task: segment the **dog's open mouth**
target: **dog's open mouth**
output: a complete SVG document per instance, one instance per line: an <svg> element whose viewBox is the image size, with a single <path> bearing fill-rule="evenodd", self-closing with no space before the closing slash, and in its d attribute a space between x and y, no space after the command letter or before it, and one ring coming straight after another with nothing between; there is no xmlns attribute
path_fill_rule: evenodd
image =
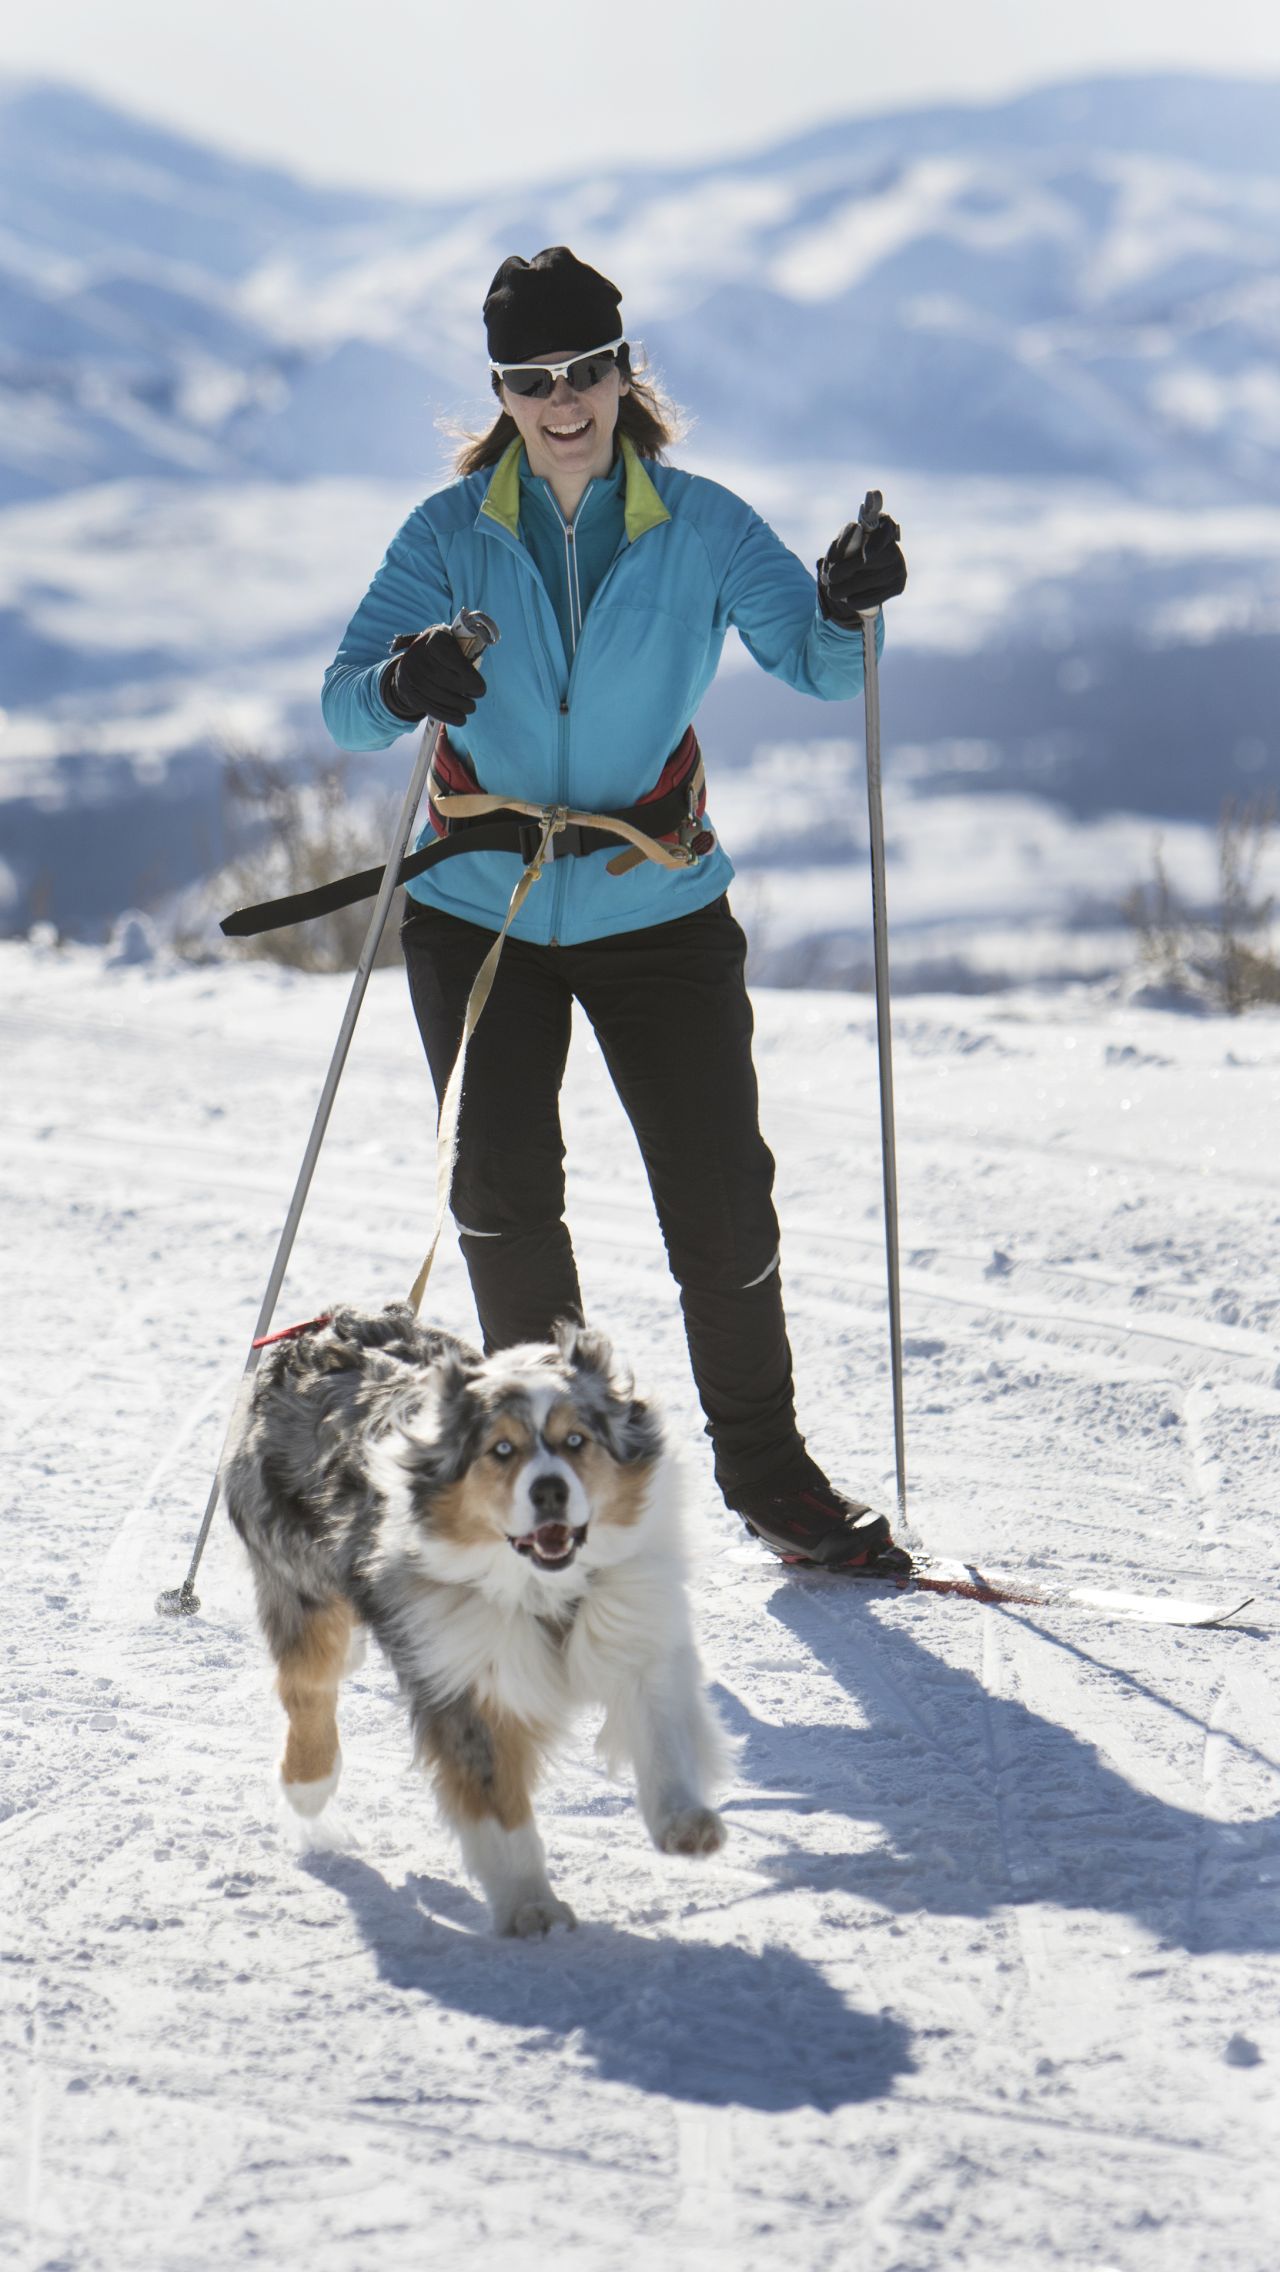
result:
<svg viewBox="0 0 1280 2272"><path fill-rule="evenodd" d="M571 1564L587 1536L587 1525L576 1527L561 1523L544 1523L525 1535L511 1538L510 1542L517 1551L543 1569L564 1569Z"/></svg>

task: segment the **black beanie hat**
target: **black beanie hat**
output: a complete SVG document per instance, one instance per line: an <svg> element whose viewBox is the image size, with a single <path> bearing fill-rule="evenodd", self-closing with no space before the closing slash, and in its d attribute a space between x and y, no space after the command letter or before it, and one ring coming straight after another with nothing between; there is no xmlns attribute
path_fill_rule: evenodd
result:
<svg viewBox="0 0 1280 2272"><path fill-rule="evenodd" d="M511 363L561 350L584 351L607 344L622 334L619 288L593 268L579 261L567 246L554 246L537 253L530 262L515 254L503 262L492 281L483 309L491 361Z"/></svg>

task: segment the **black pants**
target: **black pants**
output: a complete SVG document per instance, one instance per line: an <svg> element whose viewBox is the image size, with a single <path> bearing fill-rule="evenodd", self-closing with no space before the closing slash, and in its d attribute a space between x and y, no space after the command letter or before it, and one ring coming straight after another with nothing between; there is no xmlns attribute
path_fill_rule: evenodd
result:
<svg viewBox="0 0 1280 2272"><path fill-rule="evenodd" d="M612 1079L638 1140L684 1314L692 1367L725 1496L817 1476L796 1429L791 1365L778 1270L779 1230L772 1195L774 1162L758 1127L758 1092L751 1052L753 1018L744 980L745 939L725 900L675 921L573 946L544 946L508 939L490 999L470 1044L452 1203L487 1350L547 1337L557 1319L582 1316L581 1292L564 1210L564 1153L559 1104L575 999L589 1017ZM412 1000L439 1099L457 1053L468 992L493 933L411 900L401 932Z"/></svg>

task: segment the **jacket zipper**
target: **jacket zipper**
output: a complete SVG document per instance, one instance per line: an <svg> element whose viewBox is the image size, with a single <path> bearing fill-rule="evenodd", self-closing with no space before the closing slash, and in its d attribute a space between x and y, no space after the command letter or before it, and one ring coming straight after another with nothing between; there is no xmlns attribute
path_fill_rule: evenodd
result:
<svg viewBox="0 0 1280 2272"><path fill-rule="evenodd" d="M565 546L565 559L571 648L569 660L571 670L583 624L583 616L576 550L576 522L595 484L590 482L579 501L573 520L566 520L550 483L543 481L547 496L561 524Z"/></svg>
<svg viewBox="0 0 1280 2272"><path fill-rule="evenodd" d="M568 886L568 872L570 861L553 861L551 866L552 904L550 945L558 946L564 911L564 902ZM559 803L567 803L569 721L570 717L568 697L561 698L559 707L557 773Z"/></svg>
<svg viewBox="0 0 1280 2272"><path fill-rule="evenodd" d="M571 641L570 670L576 653L583 621L576 541L576 525L571 523L565 523L566 561Z"/></svg>
<svg viewBox="0 0 1280 2272"><path fill-rule="evenodd" d="M568 803L569 761L568 749L570 704L578 652L578 642L575 638L570 664L567 695L560 701L560 744L558 769L559 801ZM557 864L552 869L556 890L553 912L553 936L550 943L556 946L563 919L563 905L568 886L568 861ZM606 569L593 595L592 605L596 605L616 571L621 559L632 549L632 545L624 542ZM571 595L570 614L572 629L573 607ZM583 628L579 618L579 630Z"/></svg>
<svg viewBox="0 0 1280 2272"><path fill-rule="evenodd" d="M566 569L573 568L568 580L571 641L568 690L559 700L557 763L557 803L568 803L570 694L577 657L579 636L583 627L573 525L565 521L549 484L545 485L566 535ZM551 866L552 905L550 945L558 946L568 882L568 862L554 861ZM522 558L550 605L550 597L532 559L525 547L512 537L511 548ZM598 598L615 572L619 560L631 546L623 545L602 576L594 598ZM579 513L593 484L589 484L579 505Z"/></svg>
<svg viewBox="0 0 1280 2272"><path fill-rule="evenodd" d="M569 661L569 678L571 682L583 621L576 546L576 521L594 484L589 482L572 521L566 519L548 482L546 492L561 523L565 546L566 583L571 646ZM570 709L567 693L559 704L557 770L557 802L568 803ZM551 872L553 889L551 946L558 945L568 887L568 863L553 862Z"/></svg>

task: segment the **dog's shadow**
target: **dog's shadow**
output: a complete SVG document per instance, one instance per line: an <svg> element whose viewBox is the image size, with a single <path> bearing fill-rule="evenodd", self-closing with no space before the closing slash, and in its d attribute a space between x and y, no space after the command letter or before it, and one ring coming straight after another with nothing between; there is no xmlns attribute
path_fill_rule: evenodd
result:
<svg viewBox="0 0 1280 2272"><path fill-rule="evenodd" d="M645 1936L593 1922L535 1944L493 1937L482 1905L457 1886L416 1874L396 1889L374 1868L350 1853L318 1852L306 1857L307 1870L343 1895L383 1980L401 1992L544 2039L589 2062L598 2077L678 2100L779 2111L805 2106L826 2110L887 2095L899 2076L913 2071L909 2029L887 2014L854 2011L818 1970L785 1948L745 1949Z"/></svg>

